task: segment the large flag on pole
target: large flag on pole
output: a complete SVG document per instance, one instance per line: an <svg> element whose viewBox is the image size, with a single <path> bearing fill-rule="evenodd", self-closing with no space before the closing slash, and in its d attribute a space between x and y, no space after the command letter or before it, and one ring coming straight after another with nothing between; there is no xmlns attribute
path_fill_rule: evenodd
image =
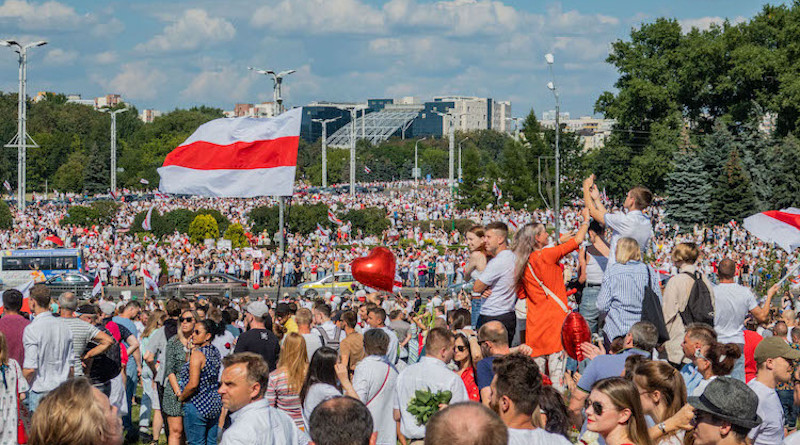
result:
<svg viewBox="0 0 800 445"><path fill-rule="evenodd" d="M151 206L142 222L142 229L147 231L151 231L152 230L152 226L151 219L154 206Z"/></svg>
<svg viewBox="0 0 800 445"><path fill-rule="evenodd" d="M796 208L789 208L778 211L767 211L753 215L744 219L743 224L746 229L752 234L763 241L774 243L788 252L792 252L800 246L800 209Z"/></svg>
<svg viewBox="0 0 800 445"><path fill-rule="evenodd" d="M302 108L296 108L273 118L224 118L214 120L202 125L185 141L168 155L158 172L161 178L159 190L164 193L227 197L288 196L292 194L297 160Z"/></svg>
<svg viewBox="0 0 800 445"><path fill-rule="evenodd" d="M342 220L339 219L332 210L328 209L328 220L332 223L337 225L341 225L343 224Z"/></svg>

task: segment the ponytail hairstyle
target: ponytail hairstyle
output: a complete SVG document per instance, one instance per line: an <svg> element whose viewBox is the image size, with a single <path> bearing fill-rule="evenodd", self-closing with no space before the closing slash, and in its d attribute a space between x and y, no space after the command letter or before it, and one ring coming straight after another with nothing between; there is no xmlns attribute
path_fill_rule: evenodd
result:
<svg viewBox="0 0 800 445"><path fill-rule="evenodd" d="M535 249L536 240L535 239L536 235L545 230L544 224L527 223L515 233L510 249L514 252L516 258L515 263L515 282L518 283L524 275L525 268L529 260L530 255Z"/></svg>
<svg viewBox="0 0 800 445"><path fill-rule="evenodd" d="M640 388L650 393L658 390L666 406L664 418L660 419L653 419L656 423L661 422L675 415L687 402L687 390L683 378L678 370L673 367L666 362L653 360L641 364L635 368L633 379L634 383Z"/></svg>
<svg viewBox="0 0 800 445"><path fill-rule="evenodd" d="M738 345L731 343L726 344L722 343L714 342L708 349L704 356L711 364L711 371L716 376L726 376L731 373L737 360L741 357L741 351Z"/></svg>

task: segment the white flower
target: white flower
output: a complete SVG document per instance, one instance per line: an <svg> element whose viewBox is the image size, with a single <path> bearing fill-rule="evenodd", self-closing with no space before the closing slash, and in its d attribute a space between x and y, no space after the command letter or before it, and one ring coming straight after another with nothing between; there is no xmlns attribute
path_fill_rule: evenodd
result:
<svg viewBox="0 0 800 445"><path fill-rule="evenodd" d="M598 440L599 438L599 434L595 432L590 431L586 431L579 439L579 443L583 445L596 445L600 442Z"/></svg>

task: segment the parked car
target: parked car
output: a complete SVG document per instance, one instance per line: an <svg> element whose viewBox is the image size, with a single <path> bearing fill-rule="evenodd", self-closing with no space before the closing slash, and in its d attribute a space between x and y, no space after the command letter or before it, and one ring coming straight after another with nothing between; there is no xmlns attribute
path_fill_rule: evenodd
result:
<svg viewBox="0 0 800 445"><path fill-rule="evenodd" d="M181 282L166 284L160 288L161 295L165 298L197 295L208 296L226 296L232 298L240 298L249 295L249 289L246 281L234 277L226 274L218 273L204 273L195 275Z"/></svg>
<svg viewBox="0 0 800 445"><path fill-rule="evenodd" d="M84 273L76 272L70 272L52 276L44 282L45 286L49 288L52 295L57 299L58 295L65 292L73 292L78 298L90 298L94 284L94 277Z"/></svg>
<svg viewBox="0 0 800 445"><path fill-rule="evenodd" d="M326 276L319 280L302 283L297 286L297 292L307 297L312 297L330 292L335 295L348 295L354 293L360 286L350 273L337 273Z"/></svg>

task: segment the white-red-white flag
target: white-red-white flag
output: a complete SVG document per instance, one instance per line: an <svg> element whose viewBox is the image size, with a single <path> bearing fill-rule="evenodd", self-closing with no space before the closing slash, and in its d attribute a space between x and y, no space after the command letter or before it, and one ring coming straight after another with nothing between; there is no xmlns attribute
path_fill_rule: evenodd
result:
<svg viewBox="0 0 800 445"><path fill-rule="evenodd" d="M11 186L10 184L6 179L3 184L4 188L6 188L7 191L11 192Z"/></svg>
<svg viewBox="0 0 800 445"><path fill-rule="evenodd" d="M502 196L502 192L495 182L493 182L493 192L497 197L497 199L501 199L503 195Z"/></svg>
<svg viewBox="0 0 800 445"><path fill-rule="evenodd" d="M789 208L778 211L767 211L753 215L744 219L743 224L745 228L753 235L763 241L774 243L788 252L791 252L800 247L800 209L796 208Z"/></svg>
<svg viewBox="0 0 800 445"><path fill-rule="evenodd" d="M330 229L326 229L323 227L318 223L317 224L317 229L320 234L324 236L329 236L331 232L331 230Z"/></svg>
<svg viewBox="0 0 800 445"><path fill-rule="evenodd" d="M91 294L93 297L97 295L102 293L103 287L99 274L95 276L94 282Z"/></svg>
<svg viewBox="0 0 800 445"><path fill-rule="evenodd" d="M369 174L373 171L370 169L365 165L364 168L364 172L367 174Z"/></svg>
<svg viewBox="0 0 800 445"><path fill-rule="evenodd" d="M330 222L337 225L341 225L344 223L340 219L336 217L332 210L329 209L327 215Z"/></svg>
<svg viewBox="0 0 800 445"><path fill-rule="evenodd" d="M295 176L302 112L302 108L296 108L273 118L224 118L211 121L202 125L182 144L166 156L163 166L157 170L161 178L159 190L164 193L227 197L288 196L292 194Z"/></svg>
<svg viewBox="0 0 800 445"><path fill-rule="evenodd" d="M142 226L143 230L150 231L152 230L152 227L151 218L154 207L153 205L148 211L142 223Z"/></svg>
<svg viewBox="0 0 800 445"><path fill-rule="evenodd" d="M158 295L159 291L158 286L156 282L152 277L148 270L146 268L142 268L142 274L144 279L144 283L147 290L149 290Z"/></svg>
<svg viewBox="0 0 800 445"><path fill-rule="evenodd" d="M508 228L513 231L517 231L518 229L518 224L514 218L513 217L508 219Z"/></svg>
<svg viewBox="0 0 800 445"><path fill-rule="evenodd" d="M149 181L147 179L143 178L141 178L139 182L144 185L149 185Z"/></svg>

